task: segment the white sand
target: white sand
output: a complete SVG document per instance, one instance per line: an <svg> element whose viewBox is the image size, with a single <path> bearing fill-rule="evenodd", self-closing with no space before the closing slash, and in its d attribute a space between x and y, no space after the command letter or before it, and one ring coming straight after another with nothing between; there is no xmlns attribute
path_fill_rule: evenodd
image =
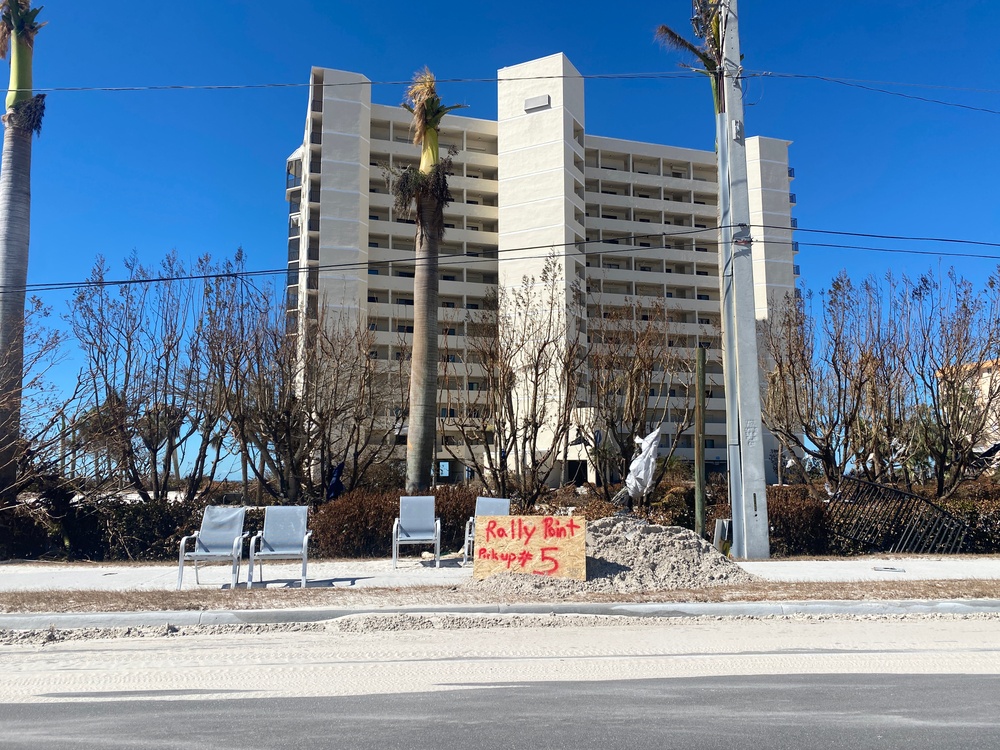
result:
<svg viewBox="0 0 1000 750"><path fill-rule="evenodd" d="M423 618L419 625L407 615L383 622L376 632L372 623L342 621L290 630L257 626L224 633L220 630L104 640L90 639L0 646L0 703L147 699L194 700L257 697L322 696L446 690L520 682L635 679L692 676L825 673L932 673L995 674L1000 672L1000 630L997 617L743 618L636 620L548 617L543 628L537 618L505 618L494 615L481 619L476 628L451 617Z"/></svg>

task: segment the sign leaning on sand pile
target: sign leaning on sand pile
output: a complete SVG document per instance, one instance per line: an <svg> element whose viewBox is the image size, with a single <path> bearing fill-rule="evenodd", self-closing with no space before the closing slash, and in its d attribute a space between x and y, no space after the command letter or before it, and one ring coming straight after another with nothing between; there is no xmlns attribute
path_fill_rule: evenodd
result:
<svg viewBox="0 0 1000 750"><path fill-rule="evenodd" d="M586 522L583 518L571 516L477 516L475 525L473 577L478 580L502 573L533 574L586 581L586 563L585 552Z"/></svg>

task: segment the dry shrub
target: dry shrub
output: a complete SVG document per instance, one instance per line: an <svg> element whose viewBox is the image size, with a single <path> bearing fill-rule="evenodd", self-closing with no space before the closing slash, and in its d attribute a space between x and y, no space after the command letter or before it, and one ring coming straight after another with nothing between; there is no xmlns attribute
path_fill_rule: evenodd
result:
<svg viewBox="0 0 1000 750"><path fill-rule="evenodd" d="M681 485L668 488L659 499L650 502L644 513L645 517L652 523L667 526L679 526L690 529L694 529L694 486Z"/></svg>
<svg viewBox="0 0 1000 750"><path fill-rule="evenodd" d="M797 555L821 555L830 553L830 535L826 520L826 503L811 495L806 485L795 485L789 486L773 485L767 487L767 507L770 530L770 546L772 557L783 557Z"/></svg>
<svg viewBox="0 0 1000 750"><path fill-rule="evenodd" d="M117 560L168 560L177 558L180 538L199 529L205 503L200 501L185 501L177 502L162 500L132 501L115 498L108 498L95 502L95 508L102 524L104 548L102 556L95 555L95 559Z"/></svg>
<svg viewBox="0 0 1000 750"><path fill-rule="evenodd" d="M321 557L384 557L391 554L391 537L394 520L398 517L401 492L358 489L350 492L322 506L312 520L313 538L317 554ZM465 522L474 514L475 498L474 491L463 486L441 486L429 492L435 496L435 512L441 520L442 534L441 545L443 551L460 549L464 540Z"/></svg>
<svg viewBox="0 0 1000 750"><path fill-rule="evenodd" d="M39 522L37 515L32 514L25 505L0 508L0 559L25 559L38 557L44 554L50 547L49 536Z"/></svg>
<svg viewBox="0 0 1000 750"><path fill-rule="evenodd" d="M963 543L963 553L994 554L1000 552L1000 487L991 476L961 486L958 491L946 500L931 500L937 505L969 525L970 529Z"/></svg>
<svg viewBox="0 0 1000 750"><path fill-rule="evenodd" d="M772 485L767 487L767 507L770 530L770 549L772 557L783 557L799 555L817 555L830 554L830 535L825 516L825 503L810 495L808 487L804 485L784 486ZM706 533L710 539L714 534L716 519L728 519L732 516L730 504L726 501L706 506Z"/></svg>

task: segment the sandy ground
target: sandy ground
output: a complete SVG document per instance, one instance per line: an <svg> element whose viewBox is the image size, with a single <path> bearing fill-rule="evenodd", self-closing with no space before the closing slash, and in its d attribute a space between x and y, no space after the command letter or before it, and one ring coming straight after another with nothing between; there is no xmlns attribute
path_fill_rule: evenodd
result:
<svg viewBox="0 0 1000 750"><path fill-rule="evenodd" d="M61 640L59 634L0 645L0 703L112 700L188 700L350 695L449 690L524 682L584 680L588 681L722 675L851 673L1000 674L1000 619L996 616L701 618L677 620L540 616L428 617L371 615L308 626L130 632L126 637Z"/></svg>

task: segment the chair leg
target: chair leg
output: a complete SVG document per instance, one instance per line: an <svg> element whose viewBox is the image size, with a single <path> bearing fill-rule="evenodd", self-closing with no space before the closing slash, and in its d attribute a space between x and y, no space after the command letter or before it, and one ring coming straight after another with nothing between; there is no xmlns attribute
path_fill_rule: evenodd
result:
<svg viewBox="0 0 1000 750"><path fill-rule="evenodd" d="M235 590L237 586L238 582L239 564L240 566L239 559L234 557L233 562L231 585L231 590Z"/></svg>
<svg viewBox="0 0 1000 750"><path fill-rule="evenodd" d="M394 535L393 539L392 558L392 563L393 569L397 569L398 553L398 538Z"/></svg>
<svg viewBox="0 0 1000 750"><path fill-rule="evenodd" d="M199 566L198 561L196 558L194 562L196 564L195 565L196 584L200 585L199 570Z"/></svg>
<svg viewBox="0 0 1000 750"><path fill-rule="evenodd" d="M440 567L440 536L436 536L435 541L435 567L438 568Z"/></svg>
<svg viewBox="0 0 1000 750"><path fill-rule="evenodd" d="M250 589L252 588L254 575L254 554L253 545L251 544L249 559L248 574L247 588Z"/></svg>
<svg viewBox="0 0 1000 750"><path fill-rule="evenodd" d="M177 586L177 590L181 590L182 586L184 565L184 554L183 549L180 551L178 573Z"/></svg>
<svg viewBox="0 0 1000 750"><path fill-rule="evenodd" d="M307 568L307 555L303 553L302 563L301 588L306 588Z"/></svg>

